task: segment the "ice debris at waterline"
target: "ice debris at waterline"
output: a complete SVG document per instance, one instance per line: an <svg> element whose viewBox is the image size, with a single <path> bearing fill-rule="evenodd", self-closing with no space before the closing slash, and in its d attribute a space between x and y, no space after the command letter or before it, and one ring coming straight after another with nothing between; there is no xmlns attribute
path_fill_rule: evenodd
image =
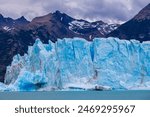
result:
<svg viewBox="0 0 150 117"><path fill-rule="evenodd" d="M95 38L91 43L83 39L77 38L69 39L65 38L61 40L60 39L55 43L49 42L49 44L43 44L38 38L33 46L29 46L28 53L23 56L18 55L14 56L11 66L7 67L4 84L0 83L0 91L39 91L62 90L104 90L110 89L115 90L150 89L150 42L145 42L141 43L135 40L128 41L126 40L120 40L116 38Z"/></svg>

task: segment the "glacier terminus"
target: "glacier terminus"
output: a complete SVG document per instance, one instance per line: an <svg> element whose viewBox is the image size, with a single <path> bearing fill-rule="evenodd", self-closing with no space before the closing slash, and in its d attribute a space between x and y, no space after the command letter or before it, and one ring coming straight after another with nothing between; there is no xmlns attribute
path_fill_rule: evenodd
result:
<svg viewBox="0 0 150 117"><path fill-rule="evenodd" d="M0 83L0 91L40 91L63 90L67 91L74 90L76 91L81 90L141 90L150 89L150 42L146 41L141 43L135 40L121 40L117 38L110 37L108 38L96 38L91 41L86 41L85 39L77 38L69 38L59 39L54 43L50 41L48 44L43 44L38 38L35 42L33 46L29 46L27 54L23 56L18 55L14 56L11 65L7 67L7 70L5 75L5 79L4 83Z"/></svg>

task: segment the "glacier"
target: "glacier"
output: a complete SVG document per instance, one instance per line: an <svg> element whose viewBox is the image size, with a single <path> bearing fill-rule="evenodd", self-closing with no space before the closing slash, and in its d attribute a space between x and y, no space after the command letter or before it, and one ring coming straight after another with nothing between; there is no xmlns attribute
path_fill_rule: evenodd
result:
<svg viewBox="0 0 150 117"><path fill-rule="evenodd" d="M80 38L70 38L58 39L58 41L54 43L50 41L48 44L43 44L38 38L35 42L33 46L28 46L28 52L22 56L18 55L14 56L11 65L7 67L4 83L0 83L0 91L40 91L63 90L86 90L95 89L95 87L102 87L103 89L116 90L132 90L145 89L150 90L150 43L149 41L141 43L135 40L121 40L117 38L110 37L108 38L96 38L89 42L84 39Z"/></svg>

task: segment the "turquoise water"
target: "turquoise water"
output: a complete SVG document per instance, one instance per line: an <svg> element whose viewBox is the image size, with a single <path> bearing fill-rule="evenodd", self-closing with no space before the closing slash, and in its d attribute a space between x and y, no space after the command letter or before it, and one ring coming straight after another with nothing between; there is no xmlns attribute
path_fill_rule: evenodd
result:
<svg viewBox="0 0 150 117"><path fill-rule="evenodd" d="M0 100L150 100L150 90L132 90L130 91L59 91L41 92L0 92Z"/></svg>

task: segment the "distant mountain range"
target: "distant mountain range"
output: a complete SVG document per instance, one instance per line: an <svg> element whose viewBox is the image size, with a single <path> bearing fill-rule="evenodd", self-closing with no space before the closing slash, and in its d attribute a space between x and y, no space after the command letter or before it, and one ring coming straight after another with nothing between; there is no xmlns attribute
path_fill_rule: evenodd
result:
<svg viewBox="0 0 150 117"><path fill-rule="evenodd" d="M23 54L27 52L27 48L34 43L36 38L40 38L43 43L48 43L48 39L54 42L59 38L65 38L79 37L84 38L89 41L91 41L95 37L106 37L111 36L118 37L122 39L129 39L133 38L141 41L150 40L150 3L149 5L145 7L141 12L132 19L124 24L121 25L117 24L108 24L102 21L90 22L87 21L82 19L76 19L71 17L66 14L59 11L53 12L55 13L50 13L44 16L34 18L31 22L26 20L24 16L21 17L15 20L11 18L6 18L2 16L4 15L0 15L0 81L4 82L3 81L6 70L6 66L10 65L11 62L14 55L19 54L23 55Z"/></svg>
<svg viewBox="0 0 150 117"><path fill-rule="evenodd" d="M45 33L47 32L47 36L54 41L58 40L57 39L57 38L66 37L76 37L74 36L86 38L88 40L92 40L92 38L98 36L104 37L109 33L116 29L119 25L120 24L109 24L102 22L104 21L89 22L85 20L79 19L81 20L75 19L73 18L64 13L59 12L61 11L55 11L57 12L47 14L47 15L39 17L34 18L31 22L27 21L24 16L15 20L11 18L4 18L1 14L0 17L0 29L6 32L16 33L16 30L23 31L32 31L31 35L32 34L33 35L36 33L39 37L44 35L41 35L41 31L42 33L46 32ZM45 29L47 31L45 32ZM45 38L47 38L46 36Z"/></svg>

